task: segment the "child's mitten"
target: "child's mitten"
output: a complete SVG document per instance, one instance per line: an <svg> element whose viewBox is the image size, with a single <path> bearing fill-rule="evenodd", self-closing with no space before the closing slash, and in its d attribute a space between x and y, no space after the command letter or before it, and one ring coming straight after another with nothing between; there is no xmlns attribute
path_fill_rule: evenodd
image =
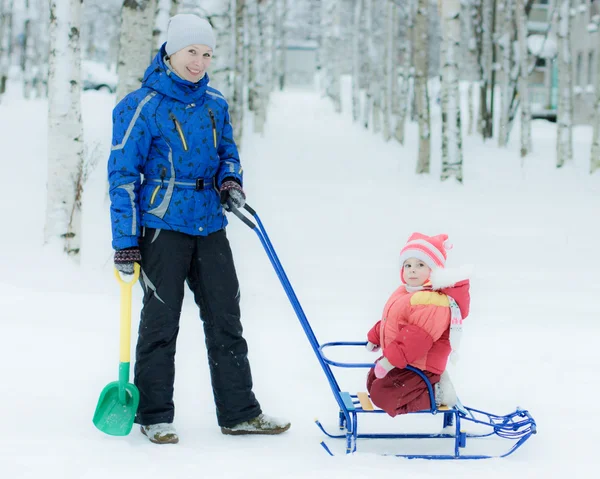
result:
<svg viewBox="0 0 600 479"><path fill-rule="evenodd" d="M375 376L380 379L386 376L388 372L395 368L384 356L378 361L376 363L374 369Z"/></svg>

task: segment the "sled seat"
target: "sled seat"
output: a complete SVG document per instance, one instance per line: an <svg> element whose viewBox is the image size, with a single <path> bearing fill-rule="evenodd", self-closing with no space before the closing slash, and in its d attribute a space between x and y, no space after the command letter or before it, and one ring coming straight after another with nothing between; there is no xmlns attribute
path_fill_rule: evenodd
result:
<svg viewBox="0 0 600 479"><path fill-rule="evenodd" d="M357 392L354 396L347 392L340 392L345 405L348 409L348 411L355 411L360 412L356 407L359 403L361 408L364 412L375 412L375 407L370 399L369 393L365 392ZM446 405L441 405L435 409L437 409L437 411L446 412L453 409Z"/></svg>

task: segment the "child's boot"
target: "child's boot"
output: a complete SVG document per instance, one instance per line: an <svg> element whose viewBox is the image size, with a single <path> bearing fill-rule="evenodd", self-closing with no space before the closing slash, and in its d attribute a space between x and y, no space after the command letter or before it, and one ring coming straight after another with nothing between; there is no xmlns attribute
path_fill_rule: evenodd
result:
<svg viewBox="0 0 600 479"><path fill-rule="evenodd" d="M457 400L457 396L453 385L450 379L448 372L444 371L441 376L440 381L434 385L435 403L439 408L442 404L451 408L456 404Z"/></svg>

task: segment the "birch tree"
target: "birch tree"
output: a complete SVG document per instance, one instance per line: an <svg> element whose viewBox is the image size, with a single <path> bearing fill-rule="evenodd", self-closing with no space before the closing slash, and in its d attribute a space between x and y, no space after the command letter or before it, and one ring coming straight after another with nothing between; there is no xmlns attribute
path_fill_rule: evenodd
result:
<svg viewBox="0 0 600 479"><path fill-rule="evenodd" d="M324 13L322 19L322 30L324 49L324 63L323 68L325 95L330 98L334 106L335 112L341 112L341 94L340 87L341 65L341 59L338 52L340 32L339 3L335 0L323 0Z"/></svg>
<svg viewBox="0 0 600 479"><path fill-rule="evenodd" d="M396 5L394 2L388 0L386 7L385 26L384 68L382 98L383 136L385 141L389 141L392 135L391 126L393 111L392 105L394 89L393 84L397 81L395 55L396 51L395 33Z"/></svg>
<svg viewBox="0 0 600 479"><path fill-rule="evenodd" d="M256 77L255 84L256 94L252 102L252 108L254 112L254 120L253 124L255 133L263 134L267 113L267 107L271 90L271 82L268 80L273 77L270 72L272 67L272 60L269 54L270 49L269 46L272 40L273 25L269 24L270 12L273 2L257 0L256 5L256 31L255 33L257 54L255 59L258 63L254 69Z"/></svg>
<svg viewBox="0 0 600 479"><path fill-rule="evenodd" d="M571 161L573 156L572 132L573 112L573 96L571 47L570 20L570 12L572 0L558 0L560 3L558 10L558 60L559 64L558 81L557 135L557 167L562 167L566 163Z"/></svg>
<svg viewBox="0 0 600 479"><path fill-rule="evenodd" d="M409 0L400 7L400 16L404 18L404 23L406 26L403 37L400 44L400 53L402 58L401 81L397 99L398 109L398 116L395 131L395 137L400 144L404 144L405 130L405 124L408 112L410 85L413 76L412 71L414 29L414 0Z"/></svg>
<svg viewBox="0 0 600 479"><path fill-rule="evenodd" d="M373 107L373 83L372 83L374 68L374 60L375 54L372 39L372 23L372 14L373 10L372 5L373 0L364 0L364 27L367 38L363 47L366 47L367 53L363 67L363 75L369 78L369 80L366 84L365 98L363 112L363 123L365 128L369 128Z"/></svg>
<svg viewBox="0 0 600 479"><path fill-rule="evenodd" d="M235 61L234 74L234 86L233 95L230 103L229 108L234 135L239 148L241 144L243 130L244 108L245 62L244 34L245 24L245 20L246 0L235 0L235 47L234 54Z"/></svg>
<svg viewBox="0 0 600 479"><path fill-rule="evenodd" d="M45 242L61 238L64 251L68 254L78 254L80 246L81 220L81 201L83 189L84 165L84 145L81 113L80 52L80 28L82 0L51 0L50 5L50 38L48 124L48 169L46 215L45 220Z"/></svg>
<svg viewBox="0 0 600 479"><path fill-rule="evenodd" d="M463 162L459 79L457 57L460 51L460 11L461 7L460 0L439 0L438 6L442 20L443 37L442 48L442 99L442 164L441 179L445 180L452 175L461 183L463 179L462 166Z"/></svg>
<svg viewBox="0 0 600 479"><path fill-rule="evenodd" d="M520 153L522 158L526 156L531 150L532 146L531 139L531 107L529 95L529 53L527 37L527 16L525 10L527 0L517 0L517 23L519 51L519 84L518 89L520 98L521 112L521 144Z"/></svg>
<svg viewBox="0 0 600 479"><path fill-rule="evenodd" d="M121 12L121 26L119 50L117 69L119 80L117 87L116 98L118 102L129 93L139 88L145 72L152 58L153 44L153 34L156 10L156 0L124 0Z"/></svg>
<svg viewBox="0 0 600 479"><path fill-rule="evenodd" d="M600 57L596 56L596 68L595 91L596 100L595 105L595 110L593 128L593 140L591 150L590 172L592 173L598 169L600 169Z"/></svg>
<svg viewBox="0 0 600 479"><path fill-rule="evenodd" d="M0 0L0 84L0 100L6 89L6 85L10 66L12 26L13 0Z"/></svg>
<svg viewBox="0 0 600 479"><path fill-rule="evenodd" d="M285 83L285 78L286 64L285 64L287 45L287 38L286 23L289 11L289 5L288 0L277 0L280 6L280 10L278 18L278 29L277 36L279 43L276 73L277 71L277 83L279 90L283 90ZM336 22L339 29L339 6L336 10L337 17Z"/></svg>
<svg viewBox="0 0 600 479"><path fill-rule="evenodd" d="M220 91L229 102L233 94L233 73L235 62L235 55L234 42L232 35L234 24L234 17L235 9L230 9L231 0L211 1L209 11L201 12L206 16L213 27L216 38L216 49L214 53L209 74L210 81L210 85Z"/></svg>
<svg viewBox="0 0 600 479"><path fill-rule="evenodd" d="M480 90L479 113L478 131L480 131L484 139L493 137L494 80L495 56L494 40L495 22L496 0L475 0L478 4L478 15L477 24L481 25L480 31L478 55L480 74Z"/></svg>
<svg viewBox="0 0 600 479"><path fill-rule="evenodd" d="M501 97L501 107L498 136L498 143L500 147L506 146L508 139L508 127L511 102L518 78L515 75L514 63L515 64L514 56L515 32L515 0L503 0L502 5L503 18L502 19L503 24L502 39L501 43L503 55L503 71Z"/></svg>
<svg viewBox="0 0 600 479"><path fill-rule="evenodd" d="M430 118L428 84L428 50L429 46L428 35L428 22L427 18L428 8L428 0L418 0L415 25L415 93L416 99L419 129L419 145L417 169L416 170L417 174L429 173L430 169Z"/></svg>
<svg viewBox="0 0 600 479"><path fill-rule="evenodd" d="M352 38L352 109L353 119L355 122L359 120L361 107L360 102L360 88L361 66L361 60L362 56L360 35L362 24L362 14L363 0L354 0L354 13L353 22L355 34Z"/></svg>

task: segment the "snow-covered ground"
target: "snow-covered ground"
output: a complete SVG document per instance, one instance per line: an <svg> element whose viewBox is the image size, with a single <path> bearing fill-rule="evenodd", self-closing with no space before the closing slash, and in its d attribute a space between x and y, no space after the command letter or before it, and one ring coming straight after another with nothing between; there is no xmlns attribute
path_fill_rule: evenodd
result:
<svg viewBox="0 0 600 479"><path fill-rule="evenodd" d="M243 319L257 395L266 413L291 419L293 428L281 437L230 437L221 435L215 419L201 323L190 294L185 297L177 355L176 424L182 441L176 446L154 446L135 429L126 438L108 437L94 428L91 420L101 388L117 378L118 353L119 289L113 277L105 165L109 147L113 96L98 91L83 94L87 149L100 160L85 188L83 246L80 266L42 244L45 204L46 102L22 100L14 88L0 105L2 247L0 251L1 392L0 473L1 479L55 477L70 479L153 477L166 478L362 477L373 474L399 474L405 477L595 477L600 463L597 446L600 311L599 299L600 177L588 175L591 130L585 126L575 129L575 162L558 171L554 168L555 124L534 121L534 152L520 167L517 124L508 150L465 135L464 185L439 181L439 112L434 110L432 175L415 176L417 127L409 123L405 148L352 123L348 110L339 116L317 92L294 90L273 94L265 136L254 136L247 124L242 151L248 202L259 212L319 341L363 340L399 281L398 253L411 232L448 233L454 245L447 265L473 264L471 316L466 320L459 365L450 370L463 403L497 413L509 413L517 405L529 409L537 421L539 433L513 455L501 460L453 462L410 461L374 454L382 450L439 452L439 445L416 441L360 446L357 455L344 456L341 442L326 441L337 456L329 457L318 444L324 437L312 421L316 417L333 429L338 412L327 382L255 234L233 217L228 230L241 282ZM438 417L385 418L385 427L420 429L440 426ZM342 375L349 391L364 390L365 370ZM134 331L137 327L141 288L134 288ZM373 357L360 349L344 355L361 360Z"/></svg>

